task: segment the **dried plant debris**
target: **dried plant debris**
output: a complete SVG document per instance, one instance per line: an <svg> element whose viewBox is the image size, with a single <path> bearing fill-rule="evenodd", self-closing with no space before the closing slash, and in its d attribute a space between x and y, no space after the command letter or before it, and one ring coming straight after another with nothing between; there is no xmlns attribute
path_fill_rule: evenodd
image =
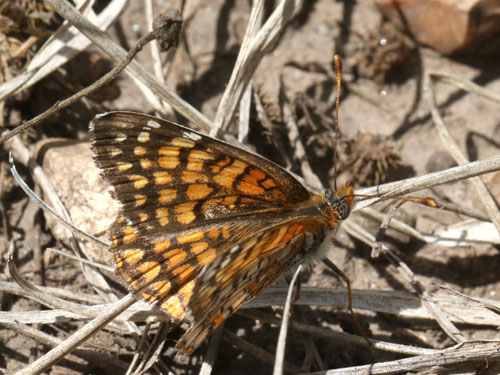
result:
<svg viewBox="0 0 500 375"><path fill-rule="evenodd" d="M0 83L10 79L5 77L5 70L9 71L8 76L15 76L22 71L24 67L32 55L31 51L34 45L39 46L62 22L61 18L54 12L47 8L43 0L2 0L0 3L0 52L0 67L1 71Z"/></svg>
<svg viewBox="0 0 500 375"><path fill-rule="evenodd" d="M351 170L351 183L361 186L372 186L391 181L395 179L397 172L401 172L404 166L399 155L395 150L394 144L379 136L368 133L360 133L355 138L344 141L345 152L340 153L346 157L343 157L343 167Z"/></svg>
<svg viewBox="0 0 500 375"><path fill-rule="evenodd" d="M358 41L352 43L351 48L348 48L350 54L356 67L357 74L361 77L373 80L380 85L386 83L388 76L404 64L410 58L416 47L415 42L395 25L388 22L382 22L376 32L366 34L356 33L352 33Z"/></svg>
<svg viewBox="0 0 500 375"><path fill-rule="evenodd" d="M45 5L44 0L3 0L0 4L0 32L7 34L20 33L39 37L50 35L61 22L59 17Z"/></svg>
<svg viewBox="0 0 500 375"><path fill-rule="evenodd" d="M300 94L298 94L292 101L291 106L294 117L297 123L306 152L307 158L312 167L321 167L320 171L315 168L315 172L325 185L329 185L328 181L333 175L335 135L335 123L332 115L334 111L333 103L322 102L316 99Z"/></svg>

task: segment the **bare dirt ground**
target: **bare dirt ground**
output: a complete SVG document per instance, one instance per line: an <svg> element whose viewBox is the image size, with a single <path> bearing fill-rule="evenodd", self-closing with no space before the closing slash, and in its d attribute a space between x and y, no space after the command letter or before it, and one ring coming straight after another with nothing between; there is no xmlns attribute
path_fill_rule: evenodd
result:
<svg viewBox="0 0 500 375"><path fill-rule="evenodd" d="M370 0L351 5L327 0L307 1L289 23L273 49L263 58L252 78L252 87L265 109L256 109L255 98L252 103L248 147L302 176L304 159L325 187L333 186L334 102L336 95L334 54L342 55L344 76L340 112L338 183L352 182L356 189L439 171L456 165L436 131L427 94L423 89L425 74L433 70L466 79L494 92L500 92L500 51L492 49L493 38L471 50L449 57L415 43L401 47L406 37L390 28ZM110 85L21 135L20 140L36 155L78 227L102 237L113 214L109 198L101 198L107 188L97 175L88 146L88 123L98 113L119 109L155 114L153 105L128 75L123 74ZM467 340L498 340L498 313L500 306L500 256L498 239L458 246L435 245L389 228L380 240L398 254L432 298L452 299L463 313L479 314L468 298L455 296L440 286L492 303L484 322L476 324L452 313L445 314ZM212 121L237 58L250 13L249 1L194 1L189 3L180 46L170 56L166 85ZM68 249L67 235L21 191L8 170L6 150L2 152L0 266L2 282L13 281L6 261L11 251L22 276L36 285L55 287L77 293L96 294L77 261L51 252L46 248ZM328 256L352 281L357 315L369 338L396 344L439 350L456 344L427 313L411 314L381 296L380 308L362 308L362 291L395 291L415 296L415 291L386 257L371 258L371 247L346 229L340 230ZM282 315L282 307L246 310L227 319L212 374L271 374L279 328L269 320ZM435 85L438 107L453 138L470 161L483 159L500 154L500 105L447 84ZM93 45L41 81L1 104L2 125L10 129L42 112L45 108L90 84L113 66L112 61ZM342 338L320 337L291 327L285 358L291 372L307 373L386 362L409 357L405 353L378 349ZM140 336L127 333L123 324L102 330L84 344L87 351L102 354L98 359L73 354L45 372L52 374L125 373L139 345ZM50 349L48 344L22 331L24 325L0 323L0 373L15 373ZM296 305L293 318L298 323L359 335L342 298L338 306ZM468 218L464 215L406 202L393 215L425 235ZM169 370L177 374L198 373L209 344L204 345L190 357L176 356L174 347L187 325L171 328L158 359L160 363L146 372L151 374ZM147 22L143 2L132 2L107 32L116 42L128 50L147 32ZM426 189L417 195L431 197L486 215L483 205L470 179ZM431 373L499 373L498 356L425 369ZM303 285L345 291L335 275L318 262L305 272ZM32 312L47 309L37 301L2 288L1 305L3 312ZM62 340L85 324L75 319L71 322L30 324L40 332ZM3 81L11 80L58 24L52 28L19 60L2 57ZM348 219L376 236L381 223L356 212ZM295 121L305 156L301 156L288 137L287 109ZM495 199L500 199L499 172L482 176ZM388 53L379 43L382 37L397 48L395 63L385 63ZM95 260L112 264L105 247L89 246ZM136 58L153 72L151 52L147 46ZM103 272L119 296L126 292L111 272ZM33 186L33 171L17 162L23 179ZM374 208L386 214L395 204L392 200ZM266 2L264 21L271 13L275 2ZM153 324L148 335L150 341L159 329ZM236 124L227 131L236 139L238 131ZM28 34L19 31L13 35L20 40ZM175 121L190 125L181 115ZM315 184L306 175L304 183ZM415 309L427 310L419 302ZM139 350L142 359L146 349Z"/></svg>

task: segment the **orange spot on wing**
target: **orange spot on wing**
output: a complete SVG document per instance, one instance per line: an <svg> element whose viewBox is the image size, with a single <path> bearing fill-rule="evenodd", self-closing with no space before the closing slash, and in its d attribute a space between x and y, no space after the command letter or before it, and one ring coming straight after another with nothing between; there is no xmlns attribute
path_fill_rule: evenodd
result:
<svg viewBox="0 0 500 375"><path fill-rule="evenodd" d="M161 269L161 265L157 262L146 262L137 266L137 269L141 274L147 284L151 283L158 275L160 273Z"/></svg>
<svg viewBox="0 0 500 375"><path fill-rule="evenodd" d="M148 183L148 179L146 177L139 175L133 175L129 176L129 178L133 183L133 184L136 189L140 189L144 187Z"/></svg>
<svg viewBox="0 0 500 375"><path fill-rule="evenodd" d="M195 254L195 255L200 253L207 249L208 247L208 243L206 242L196 242L191 245L191 250L190 248L191 253Z"/></svg>
<svg viewBox="0 0 500 375"><path fill-rule="evenodd" d="M227 312L223 312L221 313L216 313L210 316L209 320L212 326L211 328L214 329L220 325L223 321L227 319L228 315L228 313Z"/></svg>
<svg viewBox="0 0 500 375"><path fill-rule="evenodd" d="M128 249L130 250L125 250L123 254L124 255L124 259L128 264L132 266L137 264L143 258L144 254L144 252L140 249Z"/></svg>
<svg viewBox="0 0 500 375"><path fill-rule="evenodd" d="M249 175L245 175L240 183L238 184L237 189L242 192L246 194L253 195L259 195L264 193L265 191L263 188L258 185L258 181L253 177Z"/></svg>
<svg viewBox="0 0 500 375"><path fill-rule="evenodd" d="M175 275L179 277L180 281L181 284L183 280L187 280L193 274L194 270L194 268L189 264L184 264L180 266L173 269L172 272Z"/></svg>
<svg viewBox="0 0 500 375"><path fill-rule="evenodd" d="M251 169L249 173L250 173L250 175L258 181L264 179L266 176L266 174L260 170L256 169Z"/></svg>
<svg viewBox="0 0 500 375"><path fill-rule="evenodd" d="M131 168L132 168L132 164L128 162L119 162L116 164L118 171L123 172Z"/></svg>
<svg viewBox="0 0 500 375"><path fill-rule="evenodd" d="M181 175L181 178L184 183L188 184L198 182L208 182L208 178L205 174L191 171L183 171Z"/></svg>
<svg viewBox="0 0 500 375"><path fill-rule="evenodd" d="M124 234L123 237L123 244L128 244L132 242L137 239L137 234L136 229L130 226L126 226L123 230Z"/></svg>
<svg viewBox="0 0 500 375"><path fill-rule="evenodd" d="M226 196L222 201L225 206L230 209L233 209L235 204L238 199L238 196L234 195L230 196Z"/></svg>
<svg viewBox="0 0 500 375"><path fill-rule="evenodd" d="M158 208L160 209L156 209L156 218L157 218L160 225L163 226L167 225L169 223L168 214L168 209L164 208Z"/></svg>
<svg viewBox="0 0 500 375"><path fill-rule="evenodd" d="M164 171L158 171L160 172L155 172L153 175L155 179L155 184L158 185L163 185L171 182L172 178L168 172Z"/></svg>
<svg viewBox="0 0 500 375"><path fill-rule="evenodd" d="M117 255L115 257L115 261L117 269L121 269L123 266L123 260L121 256Z"/></svg>
<svg viewBox="0 0 500 375"><path fill-rule="evenodd" d="M224 158L226 159L221 160L214 165L210 166L212 173L217 173L224 167L230 163L231 159L228 157Z"/></svg>
<svg viewBox="0 0 500 375"><path fill-rule="evenodd" d="M202 170L204 162L210 160L214 159L213 155L210 154L204 151L198 150L191 150L188 157L188 163L186 167L187 170L192 171L198 171L198 172Z"/></svg>
<svg viewBox="0 0 500 375"><path fill-rule="evenodd" d="M139 156L144 155L146 152L146 148L142 146L136 146L134 149L134 155Z"/></svg>
<svg viewBox="0 0 500 375"><path fill-rule="evenodd" d="M177 241L180 245L181 244L198 241L204 238L204 231L202 230L198 230L185 235L178 235L177 237Z"/></svg>
<svg viewBox="0 0 500 375"><path fill-rule="evenodd" d="M152 303L156 301L157 299L157 297L153 295L149 294L145 292L141 292L140 295L146 300Z"/></svg>
<svg viewBox="0 0 500 375"><path fill-rule="evenodd" d="M220 236L220 232L218 227L217 226L211 227L213 228L208 229L208 237L212 239L216 239Z"/></svg>
<svg viewBox="0 0 500 375"><path fill-rule="evenodd" d="M185 202L187 203L182 203L175 206L174 210L177 215L176 218L177 221L182 224L188 224L192 222L196 219L196 215L193 211L197 203L198 202Z"/></svg>
<svg viewBox="0 0 500 375"><path fill-rule="evenodd" d="M170 269L174 268L186 258L187 254L184 250L180 249L174 249L167 252L163 255L165 259L169 260L168 267Z"/></svg>
<svg viewBox="0 0 500 375"><path fill-rule="evenodd" d="M245 169L248 165L240 160L235 160L231 165L224 168L217 174L214 177L214 181L218 184L225 187L230 188L233 184L235 180L239 175L243 173Z"/></svg>
<svg viewBox="0 0 500 375"><path fill-rule="evenodd" d="M148 169L152 167L153 166L153 162L151 160L147 159L140 159L140 164L143 169Z"/></svg>
<svg viewBox="0 0 500 375"><path fill-rule="evenodd" d="M271 194L277 199L282 200L286 200L286 199L285 195L278 189L276 188L271 190Z"/></svg>
<svg viewBox="0 0 500 375"><path fill-rule="evenodd" d="M206 184L193 184L188 186L188 188L186 192L187 197L191 200L199 200L204 198L211 194L213 192L213 188L212 188Z"/></svg>
<svg viewBox="0 0 500 375"><path fill-rule="evenodd" d="M175 157L179 156L180 152L180 147L165 146L158 148L158 154L164 156L168 156Z"/></svg>
<svg viewBox="0 0 500 375"><path fill-rule="evenodd" d="M230 235L230 230L229 232L230 225L228 224L224 225L223 225L221 229L222 229L222 234L224 239L229 239Z"/></svg>
<svg viewBox="0 0 500 375"><path fill-rule="evenodd" d="M272 249L277 247L282 244L281 241L283 237L287 232L289 226L285 225L279 228L279 231L275 232L270 240L268 245L269 249Z"/></svg>
<svg viewBox="0 0 500 375"><path fill-rule="evenodd" d="M264 188L269 189L273 187L276 187L276 183L271 179L269 178L267 179L261 183Z"/></svg>
<svg viewBox="0 0 500 375"><path fill-rule="evenodd" d="M168 281L161 281L153 284L151 286L158 294L160 297L160 298L168 294L171 289L172 284Z"/></svg>
<svg viewBox="0 0 500 375"><path fill-rule="evenodd" d="M177 320L184 320L186 312L186 306L182 304L181 300L176 296L171 296L164 302L160 305L163 309L167 311L170 315L173 318Z"/></svg>
<svg viewBox="0 0 500 375"><path fill-rule="evenodd" d="M135 202L135 206L138 207L144 205L147 199L145 195L137 194L135 196L134 194Z"/></svg>
<svg viewBox="0 0 500 375"><path fill-rule="evenodd" d="M180 161L178 157L164 156L166 157L162 157L158 158L158 165L163 168L168 169L173 169L177 167L180 163Z"/></svg>
<svg viewBox="0 0 500 375"><path fill-rule="evenodd" d="M206 266L204 265L208 264L214 260L216 256L216 251L214 248L210 248L202 253L203 254L198 255L196 258L198 262L201 266Z"/></svg>
<svg viewBox="0 0 500 375"><path fill-rule="evenodd" d="M153 242L154 248L154 252L158 254L158 253L162 253L162 252L170 247L171 243L169 239L162 239L164 240L160 240Z"/></svg>
<svg viewBox="0 0 500 375"><path fill-rule="evenodd" d="M164 190L160 190L159 193L159 201L161 204L165 204L171 202L175 199L177 195L177 191L173 189L166 189Z"/></svg>
<svg viewBox="0 0 500 375"><path fill-rule="evenodd" d="M175 146L187 148L192 148L195 146L195 142L194 141L182 138L173 138L171 142L172 145Z"/></svg>

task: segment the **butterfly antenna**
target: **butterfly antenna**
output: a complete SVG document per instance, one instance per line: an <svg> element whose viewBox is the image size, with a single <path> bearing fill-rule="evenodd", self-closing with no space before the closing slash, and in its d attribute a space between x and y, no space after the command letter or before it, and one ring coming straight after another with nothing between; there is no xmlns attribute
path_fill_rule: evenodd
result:
<svg viewBox="0 0 500 375"><path fill-rule="evenodd" d="M336 55L334 57L334 61L336 69L337 91L336 105L335 116L335 133L334 156L334 186L336 192L337 190L337 157L338 149L339 127L338 125L339 121L339 109L341 90L342 69L342 65L341 61L340 56Z"/></svg>

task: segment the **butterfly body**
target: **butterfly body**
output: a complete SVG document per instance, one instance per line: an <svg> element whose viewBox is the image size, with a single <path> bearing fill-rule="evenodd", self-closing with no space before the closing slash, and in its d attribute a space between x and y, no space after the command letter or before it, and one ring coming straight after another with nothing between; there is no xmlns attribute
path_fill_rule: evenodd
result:
<svg viewBox="0 0 500 375"><path fill-rule="evenodd" d="M164 120L133 112L112 112L96 117L92 122L90 131L95 161L105 179L110 183L112 196L120 202L120 211L109 232L112 242L111 251L115 258L118 272L134 292L164 309L175 320L189 319L192 324L177 346L182 352L190 352L200 345L208 334L236 310L270 285L280 275L320 246L327 234L337 229L340 220L347 218L353 199L353 191L347 184L338 192L329 191L321 195L314 195L285 170L268 160L237 147Z"/></svg>

